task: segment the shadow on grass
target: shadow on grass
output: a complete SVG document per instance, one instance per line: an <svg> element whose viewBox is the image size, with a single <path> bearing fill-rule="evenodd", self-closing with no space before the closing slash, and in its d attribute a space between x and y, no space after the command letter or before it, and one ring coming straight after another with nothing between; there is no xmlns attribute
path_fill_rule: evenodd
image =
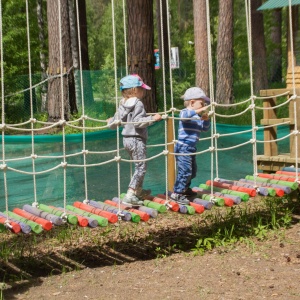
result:
<svg viewBox="0 0 300 300"><path fill-rule="evenodd" d="M38 285L42 283L42 277L61 274L86 268L100 268L106 266L119 265L136 261L152 260L163 256L167 256L177 252L190 252L195 246L199 239L219 236L219 238L228 239L228 244L238 241L240 237L247 238L255 237L254 230L259 225L263 225L268 229L275 229L291 225L295 222L300 222L296 215L300 214L299 201L289 199L284 203L280 200L270 200L262 205L259 198L230 208L215 208L200 215L182 215L178 213L168 212L146 223L136 224L122 221L117 225L110 224L107 228L82 228L68 225L57 227L48 232L43 232L38 235L32 234L24 235L0 234L5 237L0 243L0 281L7 284L7 288L3 290L4 299L17 299L15 295L25 293L31 285Z"/></svg>

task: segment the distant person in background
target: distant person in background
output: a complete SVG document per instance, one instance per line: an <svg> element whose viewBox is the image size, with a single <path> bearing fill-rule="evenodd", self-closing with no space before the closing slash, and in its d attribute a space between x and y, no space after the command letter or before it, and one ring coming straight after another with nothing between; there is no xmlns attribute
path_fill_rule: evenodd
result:
<svg viewBox="0 0 300 300"><path fill-rule="evenodd" d="M146 90L151 90L151 88L143 82L141 78L136 74L132 74L121 79L120 86L123 98L121 100L117 111L113 117L107 120L109 127L115 129L118 125L113 121L118 120L122 122L129 122L123 125L122 136L123 134L123 144L126 150L129 154L132 160L140 160L140 162L135 162L135 171L129 184L127 192L122 201L129 204L134 205L142 204L142 198L151 193L151 190L143 190L143 183L147 166L145 160L147 156L146 153L146 146L148 135L148 131L147 127L155 122L161 120L161 115L157 114L147 117L142 100L145 96ZM131 122L141 122L134 124Z"/></svg>
<svg viewBox="0 0 300 300"><path fill-rule="evenodd" d="M197 194L190 189L191 180L196 177L197 169L196 158L194 154L197 150L196 146L201 132L210 130L210 120L208 115L205 111L210 103L210 99L205 94L201 88L197 87L193 87L186 90L185 94L182 96L185 108L180 113L180 118L178 132L178 141L175 147L175 153L185 155L176 155L177 175L173 190L173 192L169 192L170 198L180 204L188 205L189 203L188 197L196 196Z"/></svg>

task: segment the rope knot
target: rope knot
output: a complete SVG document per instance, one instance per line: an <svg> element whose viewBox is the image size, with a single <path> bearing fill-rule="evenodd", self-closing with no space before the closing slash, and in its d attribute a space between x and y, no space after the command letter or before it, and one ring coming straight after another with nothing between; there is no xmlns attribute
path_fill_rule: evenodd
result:
<svg viewBox="0 0 300 300"><path fill-rule="evenodd" d="M89 116L86 115L82 116L82 118L83 120L87 120L89 118L87 117Z"/></svg>
<svg viewBox="0 0 300 300"><path fill-rule="evenodd" d="M5 164L1 164L0 167L0 169L5 170L7 169L7 165Z"/></svg>
<svg viewBox="0 0 300 300"><path fill-rule="evenodd" d="M297 96L298 95L293 94L295 95L292 95L290 99L294 101L296 100Z"/></svg>
<svg viewBox="0 0 300 300"><path fill-rule="evenodd" d="M167 114L163 114L162 117L162 119L165 119L163 120L168 119L168 115Z"/></svg>
<svg viewBox="0 0 300 300"><path fill-rule="evenodd" d="M114 120L113 124L120 125L121 125L121 120Z"/></svg>
<svg viewBox="0 0 300 300"><path fill-rule="evenodd" d="M210 152L213 152L215 149L215 147L209 147Z"/></svg>
<svg viewBox="0 0 300 300"><path fill-rule="evenodd" d="M208 114L209 117L213 115L214 115L214 111L209 111Z"/></svg>
<svg viewBox="0 0 300 300"><path fill-rule="evenodd" d="M6 124L0 124L0 129L5 129L6 128Z"/></svg>
<svg viewBox="0 0 300 300"><path fill-rule="evenodd" d="M259 129L258 126L254 126L253 129L255 131L257 131Z"/></svg>
<svg viewBox="0 0 300 300"><path fill-rule="evenodd" d="M84 199L86 200L83 200L83 203L87 205L89 205L89 201L90 202L88 199Z"/></svg>
<svg viewBox="0 0 300 300"><path fill-rule="evenodd" d="M212 136L215 138L219 138L221 136L219 135L221 134L217 133Z"/></svg>
<svg viewBox="0 0 300 300"><path fill-rule="evenodd" d="M30 122L32 123L36 123L36 119L34 118L30 118Z"/></svg>
<svg viewBox="0 0 300 300"><path fill-rule="evenodd" d="M115 156L115 160L118 162L121 161L121 156Z"/></svg>
<svg viewBox="0 0 300 300"><path fill-rule="evenodd" d="M255 107L255 104L251 104L250 106L249 104L249 107L252 111Z"/></svg>
<svg viewBox="0 0 300 300"><path fill-rule="evenodd" d="M34 159L36 159L38 157L37 154L31 154L31 158Z"/></svg>
<svg viewBox="0 0 300 300"><path fill-rule="evenodd" d="M166 155L170 154L169 153L169 151L167 150L163 150L163 154Z"/></svg>
<svg viewBox="0 0 300 300"><path fill-rule="evenodd" d="M60 120L59 123L60 126L64 126L66 124L66 120Z"/></svg>
<svg viewBox="0 0 300 300"><path fill-rule="evenodd" d="M32 205L32 207L37 208L38 208L38 202L33 202Z"/></svg>
<svg viewBox="0 0 300 300"><path fill-rule="evenodd" d="M294 130L292 133L294 134L292 135L298 135L299 133L299 131L298 130Z"/></svg>
<svg viewBox="0 0 300 300"><path fill-rule="evenodd" d="M82 150L82 154L83 154L87 155L89 152L89 150Z"/></svg>
<svg viewBox="0 0 300 300"><path fill-rule="evenodd" d="M67 166L67 162L61 162L61 167L66 168Z"/></svg>
<svg viewBox="0 0 300 300"><path fill-rule="evenodd" d="M174 108L173 106L170 110L170 111L175 112L176 110L175 106Z"/></svg>
<svg viewBox="0 0 300 300"><path fill-rule="evenodd" d="M253 145L256 141L256 139L250 139L250 141Z"/></svg>

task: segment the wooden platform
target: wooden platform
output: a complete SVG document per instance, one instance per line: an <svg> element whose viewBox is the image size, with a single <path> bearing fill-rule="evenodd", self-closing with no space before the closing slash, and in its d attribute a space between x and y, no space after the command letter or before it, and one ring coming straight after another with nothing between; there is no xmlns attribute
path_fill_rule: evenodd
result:
<svg viewBox="0 0 300 300"><path fill-rule="evenodd" d="M296 161L295 158L291 158L289 153L285 154L282 154L275 156L258 155L257 158L257 165L258 169L264 171L269 172L273 172L281 170L284 167L288 167L295 166Z"/></svg>

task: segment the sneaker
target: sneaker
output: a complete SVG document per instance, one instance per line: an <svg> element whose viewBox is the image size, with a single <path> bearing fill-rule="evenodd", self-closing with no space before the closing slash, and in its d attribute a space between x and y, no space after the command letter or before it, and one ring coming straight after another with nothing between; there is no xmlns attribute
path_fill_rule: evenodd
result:
<svg viewBox="0 0 300 300"><path fill-rule="evenodd" d="M128 191L127 191L126 195L123 197L122 202L127 203L125 204L136 205L142 205L143 203L144 202L140 200L134 193L134 191L130 191L132 190Z"/></svg>
<svg viewBox="0 0 300 300"><path fill-rule="evenodd" d="M151 189L145 189L147 190L140 188L138 188L135 192L136 197L138 197L140 199L146 199L151 193Z"/></svg>
<svg viewBox="0 0 300 300"><path fill-rule="evenodd" d="M187 190L183 193L181 193L187 197L196 197L197 196L197 192L194 192L191 188L187 188Z"/></svg>
<svg viewBox="0 0 300 300"><path fill-rule="evenodd" d="M185 205L189 205L190 203L190 202L186 197L185 195L176 193L171 193L170 196L170 198L179 204Z"/></svg>

